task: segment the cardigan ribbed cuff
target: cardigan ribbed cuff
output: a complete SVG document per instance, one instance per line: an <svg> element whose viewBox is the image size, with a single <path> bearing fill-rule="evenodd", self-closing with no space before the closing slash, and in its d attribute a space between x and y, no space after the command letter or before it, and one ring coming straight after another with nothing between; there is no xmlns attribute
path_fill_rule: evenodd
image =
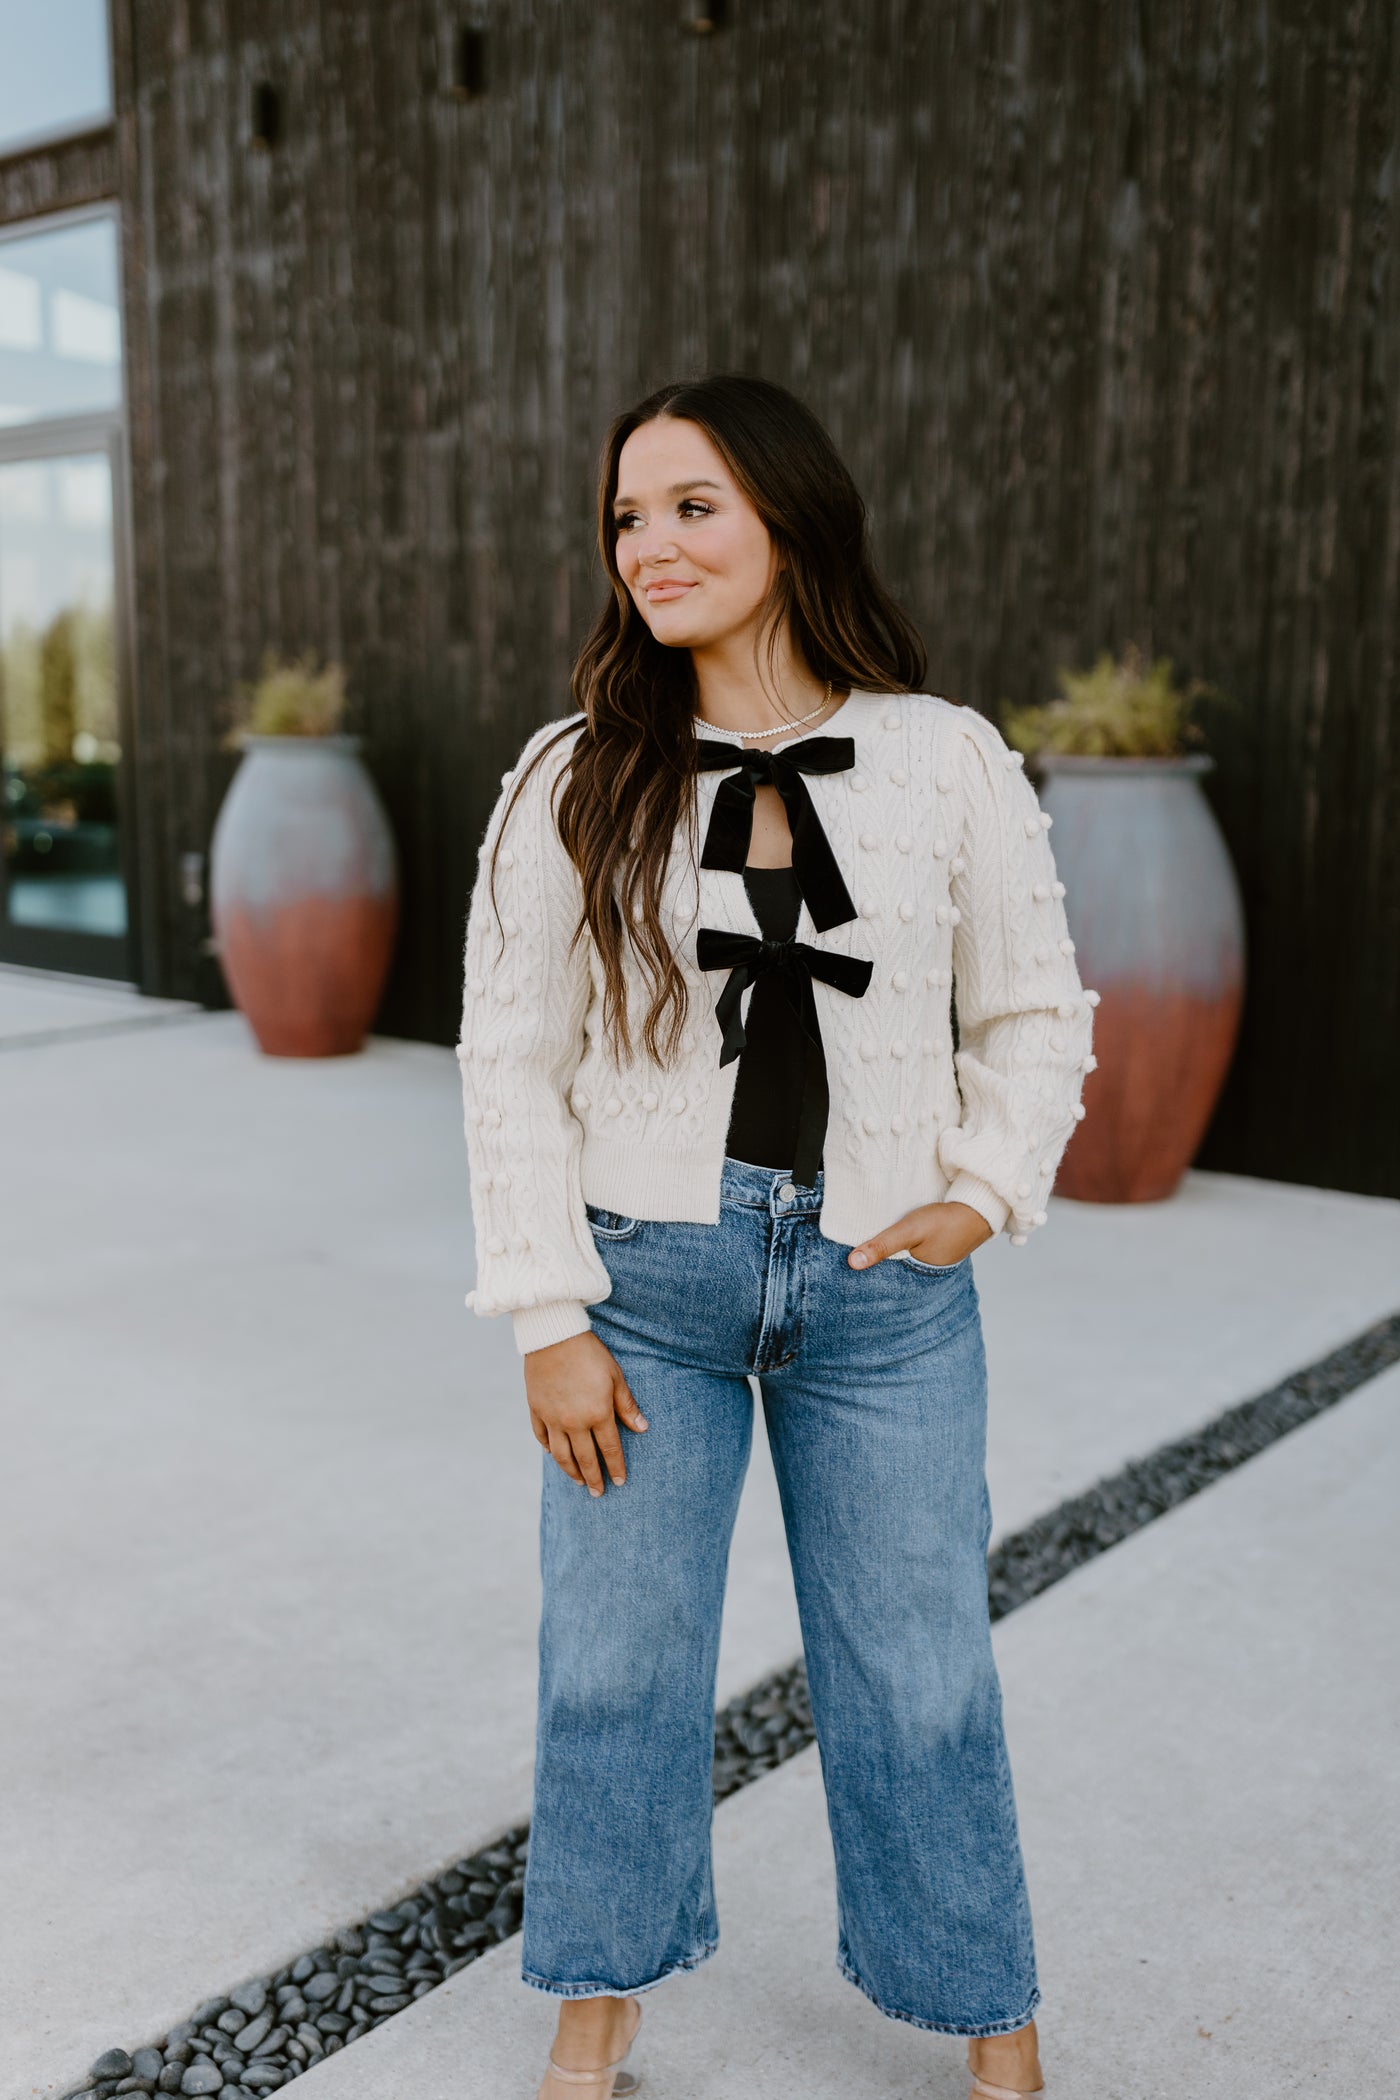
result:
<svg viewBox="0 0 1400 2100"><path fill-rule="evenodd" d="M522 1355L589 1330L591 1326L585 1302L577 1299L563 1299L514 1310L511 1315L516 1347Z"/></svg>
<svg viewBox="0 0 1400 2100"><path fill-rule="evenodd" d="M987 1182L965 1171L959 1171L947 1189L943 1200L961 1202L978 1211L988 1222L994 1234L1002 1230L1010 1214L1010 1206Z"/></svg>

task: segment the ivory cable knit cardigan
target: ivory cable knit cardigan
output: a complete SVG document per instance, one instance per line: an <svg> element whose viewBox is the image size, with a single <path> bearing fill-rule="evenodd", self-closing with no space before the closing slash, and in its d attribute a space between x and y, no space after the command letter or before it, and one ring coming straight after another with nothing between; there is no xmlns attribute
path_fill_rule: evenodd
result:
<svg viewBox="0 0 1400 2100"><path fill-rule="evenodd" d="M1061 1154L1079 1117L1097 993L1081 988L1043 813L1019 760L985 717L944 697L853 692L818 733L855 739L852 769L803 777L859 916L819 935L803 902L796 938L873 961L869 987L859 999L813 980L831 1093L820 1231L851 1246L917 1206L947 1198L968 1203L1019 1246L1046 1218L1045 1204ZM688 986L689 1013L677 1063L665 1069L638 1050L629 1066L615 1063L601 1036L602 975L590 936L565 955L581 910L581 886L551 818L549 795L574 740L565 736L533 774L505 827L496 873L499 930L486 885L514 774L549 735L582 713L543 725L530 736L488 822L467 920L460 1058L478 1277L465 1301L482 1317L510 1311L520 1354L588 1330L587 1305L608 1297L612 1282L593 1241L584 1202L649 1219L719 1220L720 1180L738 1060L722 1067L715 1004L726 974L697 968L697 927L759 934L741 874L697 864L723 771L698 774L693 825L679 826L662 895L663 915ZM649 987L625 946L630 1022L637 1042ZM950 1008L955 978L959 1049L954 1055ZM727 732L696 720L698 734L724 739Z"/></svg>

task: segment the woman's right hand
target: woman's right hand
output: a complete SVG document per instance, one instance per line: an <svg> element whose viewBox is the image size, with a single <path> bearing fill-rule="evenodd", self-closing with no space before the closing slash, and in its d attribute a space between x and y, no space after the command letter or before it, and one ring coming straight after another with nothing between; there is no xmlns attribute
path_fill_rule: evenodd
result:
<svg viewBox="0 0 1400 2100"><path fill-rule="evenodd" d="M603 1465L615 1486L625 1483L626 1467L617 1423L620 1419L631 1431L644 1432L648 1426L612 1353L592 1328L559 1342L526 1352L523 1359L527 1401L535 1437L570 1478L598 1496L604 1492Z"/></svg>

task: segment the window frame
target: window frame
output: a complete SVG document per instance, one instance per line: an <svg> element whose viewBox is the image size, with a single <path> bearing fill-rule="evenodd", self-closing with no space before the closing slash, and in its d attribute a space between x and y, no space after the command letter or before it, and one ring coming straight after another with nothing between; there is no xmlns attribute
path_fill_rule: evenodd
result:
<svg viewBox="0 0 1400 2100"><path fill-rule="evenodd" d="M119 400L109 408L26 420L0 426L0 465L93 453L106 453L111 470L114 650L118 726L122 755L117 768L118 850L126 896L127 922L124 934L100 934L65 928L31 927L10 923L5 903L6 871L0 863L0 963L20 964L131 983L138 982L137 959L143 952L140 869L136 837L136 718L133 670L133 580L128 449L128 342L122 261L122 220L119 202L107 199L64 210L35 214L0 226L0 260L10 242L77 222L104 219L111 223L116 247L117 293L122 335Z"/></svg>

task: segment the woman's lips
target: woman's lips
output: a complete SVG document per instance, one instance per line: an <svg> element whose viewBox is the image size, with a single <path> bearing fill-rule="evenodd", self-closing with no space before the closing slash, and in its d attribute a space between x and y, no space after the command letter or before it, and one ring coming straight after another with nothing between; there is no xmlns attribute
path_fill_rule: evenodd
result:
<svg viewBox="0 0 1400 2100"><path fill-rule="evenodd" d="M678 597L695 586L691 583L667 581L648 584L645 588L645 593L649 602L664 602Z"/></svg>

